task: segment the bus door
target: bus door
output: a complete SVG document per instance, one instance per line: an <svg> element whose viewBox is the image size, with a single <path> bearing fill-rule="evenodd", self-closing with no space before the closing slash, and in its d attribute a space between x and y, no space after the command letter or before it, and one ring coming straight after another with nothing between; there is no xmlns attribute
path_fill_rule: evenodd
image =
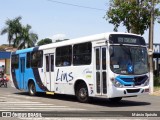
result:
<svg viewBox="0 0 160 120"><path fill-rule="evenodd" d="M46 86L47 87L49 91L54 91L54 54L45 54L45 72Z"/></svg>
<svg viewBox="0 0 160 120"><path fill-rule="evenodd" d="M24 80L25 74L25 57L20 57L20 77L19 75L20 79L19 84L20 89L23 89L24 87L25 78Z"/></svg>
<svg viewBox="0 0 160 120"><path fill-rule="evenodd" d="M106 46L102 47L96 47L95 50L95 60L96 68L95 66L96 70L95 69L96 74L95 72L96 78L96 83L95 81L96 85L96 94L99 95L106 95L107 93L107 72L106 59L107 61L106 57L107 55L106 50Z"/></svg>

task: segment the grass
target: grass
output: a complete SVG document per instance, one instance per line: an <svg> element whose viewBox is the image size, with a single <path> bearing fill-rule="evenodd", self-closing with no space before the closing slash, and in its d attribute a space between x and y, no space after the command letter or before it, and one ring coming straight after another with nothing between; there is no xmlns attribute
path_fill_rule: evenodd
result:
<svg viewBox="0 0 160 120"><path fill-rule="evenodd" d="M154 86L154 91L156 91L160 90L160 86Z"/></svg>

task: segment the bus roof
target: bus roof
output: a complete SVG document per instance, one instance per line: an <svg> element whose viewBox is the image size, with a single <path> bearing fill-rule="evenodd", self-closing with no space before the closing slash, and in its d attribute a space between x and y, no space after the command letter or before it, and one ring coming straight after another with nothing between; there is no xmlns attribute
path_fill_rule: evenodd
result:
<svg viewBox="0 0 160 120"><path fill-rule="evenodd" d="M28 48L20 50L18 50L14 52L12 52L12 55L17 54L19 54L29 52L33 51L34 47L30 48Z"/></svg>
<svg viewBox="0 0 160 120"><path fill-rule="evenodd" d="M29 52L33 51L38 49L41 50L47 49L54 48L62 46L70 45L75 44L86 42L92 41L103 40L107 40L109 39L109 35L112 34L124 34L137 36L142 37L136 34L129 33L117 32L107 32L105 33L97 34L89 36L77 38L63 41L49 44L36 47L28 48L20 50L16 50L18 51L11 53L13 54L17 54Z"/></svg>
<svg viewBox="0 0 160 120"><path fill-rule="evenodd" d="M40 46L39 48L40 50L53 48L56 47L69 45L81 43L86 42L92 41L103 40L109 40L109 35L112 34L125 34L138 36L140 35L130 33L116 32L108 32L106 33L96 34L94 35L82 37L73 39L67 40L61 42L53 43L45 45Z"/></svg>

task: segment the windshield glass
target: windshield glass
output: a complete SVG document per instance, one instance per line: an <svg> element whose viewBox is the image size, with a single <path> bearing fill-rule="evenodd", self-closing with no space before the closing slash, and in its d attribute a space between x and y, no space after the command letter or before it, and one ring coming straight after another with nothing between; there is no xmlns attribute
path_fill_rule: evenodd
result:
<svg viewBox="0 0 160 120"><path fill-rule="evenodd" d="M147 49L144 47L125 46L124 45L116 46L112 46L114 45L110 46L110 65L111 69L114 73L121 74L143 74L148 72L148 64Z"/></svg>

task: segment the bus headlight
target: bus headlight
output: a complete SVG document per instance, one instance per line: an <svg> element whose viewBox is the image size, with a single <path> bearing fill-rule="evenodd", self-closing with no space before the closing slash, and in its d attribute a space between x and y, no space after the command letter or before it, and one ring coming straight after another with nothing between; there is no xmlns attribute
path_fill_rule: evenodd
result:
<svg viewBox="0 0 160 120"><path fill-rule="evenodd" d="M148 86L149 84L149 79L147 79L144 84L144 86Z"/></svg>
<svg viewBox="0 0 160 120"><path fill-rule="evenodd" d="M124 86L122 84L113 78L111 78L111 80L113 84L115 87L119 87L122 88Z"/></svg>

